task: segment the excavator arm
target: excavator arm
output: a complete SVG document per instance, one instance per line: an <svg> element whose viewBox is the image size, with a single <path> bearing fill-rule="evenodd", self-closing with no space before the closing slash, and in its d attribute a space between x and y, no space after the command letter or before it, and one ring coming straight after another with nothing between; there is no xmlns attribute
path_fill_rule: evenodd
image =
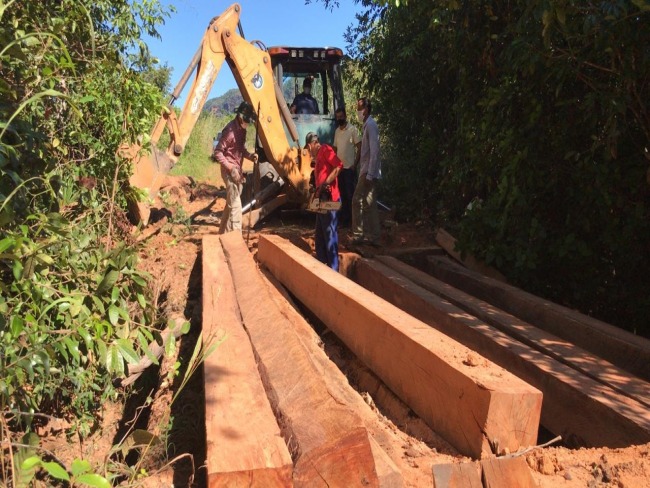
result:
<svg viewBox="0 0 650 488"><path fill-rule="evenodd" d="M134 161L134 170L130 181L131 185L144 191L150 199L155 197L166 174L180 157L224 62L228 64L243 96L256 110L258 117L258 137L269 161L288 186L287 193L288 199L306 204L308 197L308 183L311 170L309 153L298 148L297 133L287 109L286 103L274 77L269 53L246 41L238 32L241 7L234 3L221 15L212 19L202 40L201 45L176 89L168 106L152 130L151 137L152 152L148 154L139 146L133 146L123 153ZM190 76L196 70L196 74L184 105L178 118L171 106L180 94ZM146 202L133 202L131 210L134 218L146 225L149 218L149 209ZM156 146L166 126L170 135L170 143L165 152L158 150ZM296 145L290 144L285 132L283 120L287 125Z"/></svg>

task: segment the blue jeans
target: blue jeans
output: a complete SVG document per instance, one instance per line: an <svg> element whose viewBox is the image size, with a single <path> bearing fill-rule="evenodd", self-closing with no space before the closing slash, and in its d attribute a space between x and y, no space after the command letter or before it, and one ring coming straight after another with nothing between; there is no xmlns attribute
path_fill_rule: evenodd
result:
<svg viewBox="0 0 650 488"><path fill-rule="evenodd" d="M315 240L316 257L320 261L326 264L333 269L338 272L339 268L338 243L338 222L337 211L330 211L326 213L316 215Z"/></svg>

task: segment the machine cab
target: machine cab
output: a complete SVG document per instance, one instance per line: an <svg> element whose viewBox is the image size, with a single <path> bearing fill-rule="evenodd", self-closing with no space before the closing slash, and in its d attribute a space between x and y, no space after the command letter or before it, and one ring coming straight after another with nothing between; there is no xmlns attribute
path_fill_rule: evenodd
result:
<svg viewBox="0 0 650 488"><path fill-rule="evenodd" d="M332 145L335 128L335 111L340 108L344 108L344 98L340 63L343 56L342 50L337 48L323 47L319 48L274 46L268 49L271 58L274 75L279 84L290 111L298 132L300 146L304 145L305 137L308 132L312 131L318 133L320 141ZM311 95L318 106L318 113L314 114L311 109L314 105L313 101L303 94L303 88L306 79L311 86Z"/></svg>

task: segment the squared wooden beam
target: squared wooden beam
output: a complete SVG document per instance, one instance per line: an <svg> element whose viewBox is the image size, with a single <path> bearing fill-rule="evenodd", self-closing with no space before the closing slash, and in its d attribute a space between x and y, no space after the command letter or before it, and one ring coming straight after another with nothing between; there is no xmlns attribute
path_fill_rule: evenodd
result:
<svg viewBox="0 0 650 488"><path fill-rule="evenodd" d="M426 271L435 277L522 319L536 326L573 343L644 379L650 382L650 340L570 309L481 274L464 268L443 257L430 255Z"/></svg>
<svg viewBox="0 0 650 488"><path fill-rule="evenodd" d="M295 487L339 486L369 488L381 486L367 429L351 406L337 401L330 393L318 368L293 328L272 298L259 270L242 237L237 231L222 235L220 239L231 271L244 324L262 368L262 377L273 407L294 460L293 482Z"/></svg>
<svg viewBox="0 0 650 488"><path fill-rule="evenodd" d="M473 351L449 338L332 270L278 236L261 235L258 244L258 259L304 304L433 429L462 453L477 458L491 454L497 438L500 445L513 451L536 443L542 399L541 392L487 360L483 368L476 368L463 362Z"/></svg>
<svg viewBox="0 0 650 488"><path fill-rule="evenodd" d="M510 371L545 393L542 414L542 424L556 434L562 435L564 442L573 446L592 446L623 447L650 442L650 414L646 406L635 400L619 394L610 388L505 334L445 299L417 285L406 276L379 262L362 259L356 262L353 275L364 286L430 325ZM427 279L414 271L408 275L417 275L422 283Z"/></svg>
<svg viewBox="0 0 650 488"><path fill-rule="evenodd" d="M202 249L203 299L203 343L206 350L222 337L224 341L203 361L205 386L208 486L212 488L221 487L237 488L252 487L292 487L293 464L262 383L251 344L242 324L231 276L218 236L204 236Z"/></svg>

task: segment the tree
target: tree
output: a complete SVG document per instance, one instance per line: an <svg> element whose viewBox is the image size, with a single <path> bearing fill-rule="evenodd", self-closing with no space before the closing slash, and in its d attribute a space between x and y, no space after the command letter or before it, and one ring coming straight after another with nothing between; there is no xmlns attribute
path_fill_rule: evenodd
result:
<svg viewBox="0 0 650 488"><path fill-rule="evenodd" d="M510 2L439 0L432 2L362 2L366 8L349 31L350 50L361 73L359 89L375 100L374 107L383 132L386 176L383 185L387 199L397 206L402 219L427 217L435 225L453 225L462 251L471 251L529 290L637 332L650 335L646 318L650 310L650 298L643 290L650 289L650 236L650 188L647 183L650 140L650 118L646 102L650 97L650 23L650 3L646 0L609 1L592 4L576 1L519 0Z"/></svg>
<svg viewBox="0 0 650 488"><path fill-rule="evenodd" d="M121 143L136 140L148 132L163 104L161 92L140 74L153 65L140 35L155 35L155 27L167 14L158 1L130 2L123 0L63 0L55 2L4 2L0 7L0 154L0 331L0 379L0 408L6 425L28 426L33 417L24 412L45 412L63 404L61 415L77 419L71 430L87 435L95 422L95 411L102 400L116 395L111 379L124 373L125 362L137 360L153 337L155 316L144 276L136 270L136 247L124 245L129 229L121 210L128 190L129 164L116 154Z"/></svg>
<svg viewBox="0 0 650 488"><path fill-rule="evenodd" d="M165 64L159 67L153 66L143 71L142 74L143 80L158 88L162 94L169 94L171 90L171 76L174 68L168 66L166 62Z"/></svg>

